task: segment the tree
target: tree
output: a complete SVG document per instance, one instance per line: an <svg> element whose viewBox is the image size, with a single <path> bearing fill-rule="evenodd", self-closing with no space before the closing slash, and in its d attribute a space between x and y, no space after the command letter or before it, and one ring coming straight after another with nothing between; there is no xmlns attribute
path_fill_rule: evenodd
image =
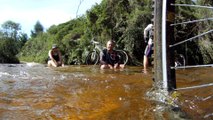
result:
<svg viewBox="0 0 213 120"><path fill-rule="evenodd" d="M16 56L16 55L18 52L16 45L17 47L17 45L15 41L13 39L9 38L3 38L5 39L0 39L1 40L0 45L0 56L1 54L0 59L0 63L19 63L19 61Z"/></svg>
<svg viewBox="0 0 213 120"><path fill-rule="evenodd" d="M2 24L0 32L0 56L0 63L19 63L19 61L17 57L15 56L17 55L24 44L28 39L27 34L21 32L21 25L18 23L14 22L10 20L8 21L7 21L3 24Z"/></svg>
<svg viewBox="0 0 213 120"><path fill-rule="evenodd" d="M28 39L28 37L26 33L21 33L21 35L19 37L20 45L20 49L23 45L24 47L25 42L26 43Z"/></svg>
<svg viewBox="0 0 213 120"><path fill-rule="evenodd" d="M14 21L8 20L10 21L5 21L7 22L3 23L1 27L2 27L2 32L4 37L10 38L16 40L18 40L18 36L20 32L21 28L20 24L18 23L12 22Z"/></svg>
<svg viewBox="0 0 213 120"><path fill-rule="evenodd" d="M31 32L31 37L35 37L39 34L44 32L44 28L40 22L38 20L34 26L34 30L32 31Z"/></svg>

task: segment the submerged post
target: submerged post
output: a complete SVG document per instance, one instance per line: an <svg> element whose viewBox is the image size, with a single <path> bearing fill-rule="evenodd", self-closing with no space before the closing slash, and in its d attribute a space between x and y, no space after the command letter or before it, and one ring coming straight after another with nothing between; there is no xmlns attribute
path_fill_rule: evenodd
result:
<svg viewBox="0 0 213 120"><path fill-rule="evenodd" d="M155 0L155 12L154 31L154 72L155 86L159 89L164 89L170 91L176 88L176 82L175 69L171 69L171 66L174 66L174 53L173 48L170 48L169 45L173 44L174 40L174 27L169 24L173 24L175 15L174 6L171 6L172 3L174 3L174 0Z"/></svg>

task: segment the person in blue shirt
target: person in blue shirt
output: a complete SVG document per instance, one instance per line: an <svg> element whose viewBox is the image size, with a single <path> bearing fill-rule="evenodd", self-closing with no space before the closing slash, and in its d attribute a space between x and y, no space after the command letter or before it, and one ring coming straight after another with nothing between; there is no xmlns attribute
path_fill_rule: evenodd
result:
<svg viewBox="0 0 213 120"><path fill-rule="evenodd" d="M100 54L100 61L101 67L99 68L104 69L115 69L124 68L124 64L120 64L120 61L118 56L116 50L114 50L115 44L115 42L111 40L109 40L106 45L106 49L103 50Z"/></svg>

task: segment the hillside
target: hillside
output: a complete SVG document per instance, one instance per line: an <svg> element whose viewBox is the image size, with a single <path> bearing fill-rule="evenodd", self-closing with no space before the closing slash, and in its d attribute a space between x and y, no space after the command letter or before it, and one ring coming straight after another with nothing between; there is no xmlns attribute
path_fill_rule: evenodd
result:
<svg viewBox="0 0 213 120"><path fill-rule="evenodd" d="M143 30L147 24L151 23L153 9L152 8L153 4L151 0L103 0L100 4L96 4L89 10L84 15L77 18L56 26L52 26L45 32L41 32L35 36L30 38L23 47L21 51L18 56L20 60L27 61L31 61L43 63L46 63L49 49L51 49L52 44L57 44L61 50L64 58L65 64L85 64L85 58L88 52L92 50L94 46L90 42L91 39L98 41L104 46L107 40L112 39L117 42L117 48L125 50L131 58L129 64L134 65L141 65L143 58L143 52L145 48L145 44L143 38ZM211 63L213 59L212 47L211 43L213 39L212 33L207 35L199 38L199 40L189 42L186 44L181 45L176 48L176 52L186 55L188 65L189 64L204 64ZM212 24L211 20L206 22L175 26L175 36L176 42L190 38L211 29ZM207 9L203 10L186 7L176 8L176 22L180 22L188 20L192 20L211 17L213 15L212 11ZM196 4L193 1L183 0L177 0L177 4L178 3ZM203 1L199 0L196 2L202 5L207 5L212 4L211 1Z"/></svg>

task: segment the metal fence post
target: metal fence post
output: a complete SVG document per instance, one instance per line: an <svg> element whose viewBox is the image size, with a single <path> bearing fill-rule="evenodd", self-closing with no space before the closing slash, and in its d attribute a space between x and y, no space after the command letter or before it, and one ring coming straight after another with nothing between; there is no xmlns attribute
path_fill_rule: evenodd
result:
<svg viewBox="0 0 213 120"><path fill-rule="evenodd" d="M170 91L176 88L176 82L175 69L171 69L171 66L174 66L174 53L173 48L168 47L174 42L174 27L169 25L174 22L175 13L174 8L170 3L174 3L174 0L155 0L155 8L154 13L155 11L154 31L154 71L155 87L159 89L165 89L169 91Z"/></svg>

